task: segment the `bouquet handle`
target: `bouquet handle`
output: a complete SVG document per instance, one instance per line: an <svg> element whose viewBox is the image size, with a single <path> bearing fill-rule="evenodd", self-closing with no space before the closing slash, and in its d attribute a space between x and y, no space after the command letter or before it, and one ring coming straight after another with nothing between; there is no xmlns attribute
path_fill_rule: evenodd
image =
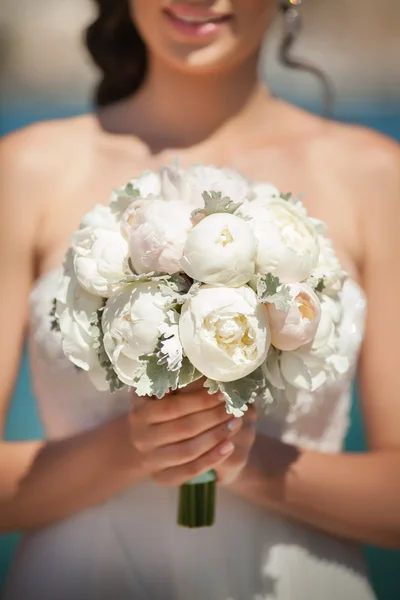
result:
<svg viewBox="0 0 400 600"><path fill-rule="evenodd" d="M194 528L208 527L213 525L215 518L216 492L216 475L215 471L211 470L203 474L194 478L180 486L179 493L178 524L183 527Z"/></svg>

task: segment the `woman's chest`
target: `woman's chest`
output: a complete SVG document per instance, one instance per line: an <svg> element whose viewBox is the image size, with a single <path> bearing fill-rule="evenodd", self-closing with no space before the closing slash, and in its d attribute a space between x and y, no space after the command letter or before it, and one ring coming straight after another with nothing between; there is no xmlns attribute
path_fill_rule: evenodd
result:
<svg viewBox="0 0 400 600"><path fill-rule="evenodd" d="M352 271L353 276L357 278L358 249L359 247L357 221L350 192L324 161L316 163L309 159L307 149L272 147L224 152L205 150L195 153L186 150L174 156L184 167L195 163L212 164L222 167L226 166L237 170L250 179L273 184L284 193L290 192L294 195L300 195L310 215L326 222L328 229L328 236L332 239L337 253L344 267ZM149 169L156 171L161 167L172 162L173 154L164 153L156 157L136 157L136 160L128 160L124 154L117 156L102 156L95 159L92 167L72 188L68 186L68 194L61 189L57 195L57 210L49 210L46 216L46 221L41 233L40 272L44 273L62 262L63 256L70 243L71 232L77 228L83 215L91 209L94 204L106 204L113 190Z"/></svg>

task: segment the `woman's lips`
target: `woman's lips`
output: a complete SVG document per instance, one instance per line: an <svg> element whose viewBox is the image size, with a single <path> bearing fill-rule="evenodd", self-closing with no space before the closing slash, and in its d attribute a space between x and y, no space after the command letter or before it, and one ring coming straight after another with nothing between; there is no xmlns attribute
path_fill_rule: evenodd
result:
<svg viewBox="0 0 400 600"><path fill-rule="evenodd" d="M216 13L194 5L186 5L182 4L169 7L163 11L166 17L174 29L185 36L196 37L202 37L214 34L226 24L231 19L230 15Z"/></svg>

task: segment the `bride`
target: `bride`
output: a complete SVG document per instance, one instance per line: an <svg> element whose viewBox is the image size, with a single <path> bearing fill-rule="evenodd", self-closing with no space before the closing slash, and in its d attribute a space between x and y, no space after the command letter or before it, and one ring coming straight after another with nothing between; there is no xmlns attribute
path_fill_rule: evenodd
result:
<svg viewBox="0 0 400 600"><path fill-rule="evenodd" d="M276 0L97 0L98 16L86 35L89 49L102 74L94 114L36 125L8 136L1 144L0 275L2 286L0 313L2 336L0 390L2 420L13 387L27 323L33 385L46 432L46 440L0 444L0 530L25 532L4 590L4 600L127 600L367 600L373 598L357 543L370 543L391 548L400 547L400 415L397 344L399 340L400 256L400 153L395 143L375 133L318 118L272 96L256 77L261 42L277 12ZM63 357L58 333L50 330L49 312L71 232L95 202L107 201L110 190L146 170L171 162L178 154L183 164L199 162L234 167L252 179L274 183L283 191L304 192L308 213L326 221L338 255L351 276L342 293L343 324L340 342L353 367L350 374L311 397L303 394L296 408L283 405L265 418L251 412L231 430L220 398L195 389L155 402L149 399L133 410L131 392L101 393ZM175 526L177 486L192 475L215 467L220 482L216 526L195 532ZM370 450L364 454L341 453L349 418L351 382L357 363Z"/></svg>

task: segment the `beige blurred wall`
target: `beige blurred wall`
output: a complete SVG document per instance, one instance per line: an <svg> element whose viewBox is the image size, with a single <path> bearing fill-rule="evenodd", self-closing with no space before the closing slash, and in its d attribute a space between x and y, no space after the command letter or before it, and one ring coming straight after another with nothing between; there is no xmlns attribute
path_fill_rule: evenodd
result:
<svg viewBox="0 0 400 600"><path fill-rule="evenodd" d="M0 82L3 98L15 101L30 99L71 102L81 102L88 99L95 75L81 41L83 29L93 16L91 0L1 0L0 21ZM340 100L361 103L388 101L395 103L400 100L400 0L304 0L302 7L304 29L295 51L319 65L334 79ZM275 92L306 99L317 98L318 88L311 77L287 71L276 64L275 53L280 27L278 22L267 39L263 69Z"/></svg>

